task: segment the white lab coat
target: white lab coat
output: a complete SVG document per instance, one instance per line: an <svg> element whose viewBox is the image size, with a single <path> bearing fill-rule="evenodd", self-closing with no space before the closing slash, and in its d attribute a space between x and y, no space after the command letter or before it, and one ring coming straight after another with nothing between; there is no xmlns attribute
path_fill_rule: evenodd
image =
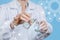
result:
<svg viewBox="0 0 60 40"><path fill-rule="evenodd" d="M36 35L40 34L40 32L36 32L35 29L38 28L39 25L36 25L35 21L30 28L28 30L23 27L23 24L18 25L13 31L10 27L10 24L16 15L20 13L21 9L20 4L15 0L13 0L13 1L9 3L4 5L0 5L0 23L1 21L0 26L0 40L41 40L45 38L44 36L41 32L41 36L42 34L43 36L40 38L39 39L40 35L39 37ZM29 5L26 10L26 12L30 14L32 16L30 17L38 20L36 21L40 21L39 22L43 20L45 20L47 24L49 33L53 32L52 31L52 27L46 20L45 13L42 7L33 3L29 1ZM27 25L28 25L28 24L27 23ZM46 35L47 35L47 34L46 33Z"/></svg>

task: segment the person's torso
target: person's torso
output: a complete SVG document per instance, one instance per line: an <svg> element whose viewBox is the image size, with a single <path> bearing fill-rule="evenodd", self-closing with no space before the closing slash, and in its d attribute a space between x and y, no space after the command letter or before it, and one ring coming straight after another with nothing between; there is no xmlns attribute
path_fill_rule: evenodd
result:
<svg viewBox="0 0 60 40"><path fill-rule="evenodd" d="M14 31L15 33L14 34L12 33L13 36L12 37L10 40L13 40L13 39L16 40L17 39L17 40L33 40L35 37L36 36L37 32L35 32L35 27L36 25L33 26L31 28L27 30L27 29L24 28L24 25L22 24L22 26L19 26L15 28L15 30ZM7 20L11 20L14 19L15 16L21 12L21 7L18 2L15 1L8 4L6 7L6 12L5 13L6 13L5 15L6 15ZM29 13L31 16L32 19L37 19L37 17L40 16L38 15L39 14L39 12L37 12L37 10L36 10L36 5L33 3L30 2L29 5L26 10L27 13ZM25 25L26 26L28 25L29 26L28 24ZM15 37L17 37L15 38ZM5 10L4 10L5 11ZM37 14L38 13L38 14Z"/></svg>

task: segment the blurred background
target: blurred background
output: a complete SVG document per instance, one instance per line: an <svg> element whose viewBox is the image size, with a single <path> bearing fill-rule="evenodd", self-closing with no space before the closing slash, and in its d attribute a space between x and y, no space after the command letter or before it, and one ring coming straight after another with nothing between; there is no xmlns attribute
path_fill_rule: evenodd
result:
<svg viewBox="0 0 60 40"><path fill-rule="evenodd" d="M40 5L44 8L47 20L47 21L51 23L53 27L53 31L51 35L47 38L44 40L60 40L60 0L29 0L35 3L36 4ZM0 5L6 4L12 1L13 0L0 0Z"/></svg>

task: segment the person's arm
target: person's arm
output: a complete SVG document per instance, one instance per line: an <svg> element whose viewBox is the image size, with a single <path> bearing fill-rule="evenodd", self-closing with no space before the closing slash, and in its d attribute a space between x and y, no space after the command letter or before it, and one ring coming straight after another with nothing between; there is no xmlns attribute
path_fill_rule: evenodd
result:
<svg viewBox="0 0 60 40"><path fill-rule="evenodd" d="M40 5L37 9L39 13L40 17L37 18L40 20L38 20L40 28L41 29L39 29L41 34L40 39L43 38L43 39L50 35L52 31L52 27L50 23L47 22L44 10Z"/></svg>
<svg viewBox="0 0 60 40"><path fill-rule="evenodd" d="M7 19L7 17L8 13L6 16L6 12L7 10L5 6L4 5L0 11L0 39L3 40L10 40L8 38L10 37L10 33L9 35L11 28L9 26L10 20Z"/></svg>

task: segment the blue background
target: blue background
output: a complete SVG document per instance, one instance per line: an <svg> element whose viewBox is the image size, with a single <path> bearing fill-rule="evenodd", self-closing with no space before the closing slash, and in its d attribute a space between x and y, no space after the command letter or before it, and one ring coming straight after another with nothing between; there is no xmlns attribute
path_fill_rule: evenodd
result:
<svg viewBox="0 0 60 40"><path fill-rule="evenodd" d="M47 21L51 23L53 27L53 31L51 35L47 38L44 40L60 40L60 0L30 0L33 2L37 4L42 6L44 9L46 14L47 20ZM1 5L11 2L13 0L0 0L0 5Z"/></svg>

